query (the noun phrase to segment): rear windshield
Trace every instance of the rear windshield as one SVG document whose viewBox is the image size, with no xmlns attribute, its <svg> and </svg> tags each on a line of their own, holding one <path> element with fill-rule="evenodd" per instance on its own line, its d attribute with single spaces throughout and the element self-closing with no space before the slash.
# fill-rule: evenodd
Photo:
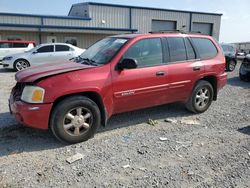
<svg viewBox="0 0 250 188">
<path fill-rule="evenodd" d="M 192 40 L 197 49 L 199 54 L 202 59 L 207 59 L 215 57 L 217 55 L 218 51 L 216 47 L 213 42 L 209 39 L 205 38 L 192 38 Z"/>
<path fill-rule="evenodd" d="M 221 45 L 222 48 L 224 52 L 232 52 L 232 53 L 236 52 L 236 51 L 234 47 L 229 45 Z"/>
</svg>

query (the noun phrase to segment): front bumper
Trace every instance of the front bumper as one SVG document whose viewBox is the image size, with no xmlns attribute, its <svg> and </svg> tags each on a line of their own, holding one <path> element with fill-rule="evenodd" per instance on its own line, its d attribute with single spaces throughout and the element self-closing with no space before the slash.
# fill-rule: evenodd
<svg viewBox="0 0 250 188">
<path fill-rule="evenodd" d="M 16 101 L 14 100 L 12 95 L 11 94 L 9 101 L 9 103 L 10 113 L 14 115 L 15 119 L 21 124 L 25 126 L 31 127 L 33 128 L 47 130 L 49 126 L 49 120 L 50 114 L 52 107 L 53 104 L 28 104 L 24 102 L 20 101 Z"/>
</svg>

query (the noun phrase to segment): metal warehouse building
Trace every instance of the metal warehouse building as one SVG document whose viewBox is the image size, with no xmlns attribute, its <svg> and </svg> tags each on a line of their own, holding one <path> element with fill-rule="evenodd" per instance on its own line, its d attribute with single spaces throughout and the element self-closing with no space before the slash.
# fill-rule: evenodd
<svg viewBox="0 0 250 188">
<path fill-rule="evenodd" d="M 70 42 L 80 47 L 85 48 L 100 39 L 110 35 L 125 33 L 133 33 L 137 32 L 142 33 L 146 33 L 151 31 L 168 30 L 182 30 L 188 32 L 197 31 L 211 35 L 218 39 L 219 38 L 221 18 L 222 14 L 184 11 L 130 6 L 109 4 L 86 2 L 86 3 L 73 4 L 70 10 L 68 16 L 52 16 L 27 14 L 5 13 L 0 13 L 0 39 L 5 40 L 12 39 L 33 40 L 37 42 L 37 44 L 51 42 Z"/>
</svg>

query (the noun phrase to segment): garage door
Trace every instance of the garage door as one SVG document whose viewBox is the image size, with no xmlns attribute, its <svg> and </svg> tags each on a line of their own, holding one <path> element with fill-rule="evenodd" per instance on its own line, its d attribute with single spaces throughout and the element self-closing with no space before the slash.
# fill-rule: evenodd
<svg viewBox="0 0 250 188">
<path fill-rule="evenodd" d="M 160 20 L 152 20 L 152 32 L 165 31 L 169 31 L 176 30 L 176 21 L 172 21 Z"/>
<path fill-rule="evenodd" d="M 209 23 L 193 23 L 192 31 L 196 32 L 200 32 L 204 34 L 211 35 L 212 35 L 213 28 L 213 24 Z"/>
</svg>

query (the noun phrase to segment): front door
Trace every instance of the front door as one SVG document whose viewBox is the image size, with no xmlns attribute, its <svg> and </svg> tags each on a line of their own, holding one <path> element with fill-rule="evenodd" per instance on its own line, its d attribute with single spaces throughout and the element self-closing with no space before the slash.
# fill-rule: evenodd
<svg viewBox="0 0 250 188">
<path fill-rule="evenodd" d="M 113 89 L 114 113 L 119 113 L 148 107 L 162 104 L 166 101 L 168 87 L 167 78 L 167 65 L 164 65 L 163 52 L 162 42 L 160 38 L 152 38 L 140 40 L 131 45 L 127 52 L 123 55 L 122 59 L 129 58 L 135 59 L 138 63 L 138 67 L 134 69 L 127 69 L 120 71 L 114 71 L 112 75 L 113 83 Z"/>
<path fill-rule="evenodd" d="M 43 46 L 37 49 L 36 52 L 33 52 L 30 57 L 30 62 L 31 60 L 32 65 L 39 65 L 55 61 L 54 52 L 54 45 L 45 45 L 47 46 Z"/>
</svg>

